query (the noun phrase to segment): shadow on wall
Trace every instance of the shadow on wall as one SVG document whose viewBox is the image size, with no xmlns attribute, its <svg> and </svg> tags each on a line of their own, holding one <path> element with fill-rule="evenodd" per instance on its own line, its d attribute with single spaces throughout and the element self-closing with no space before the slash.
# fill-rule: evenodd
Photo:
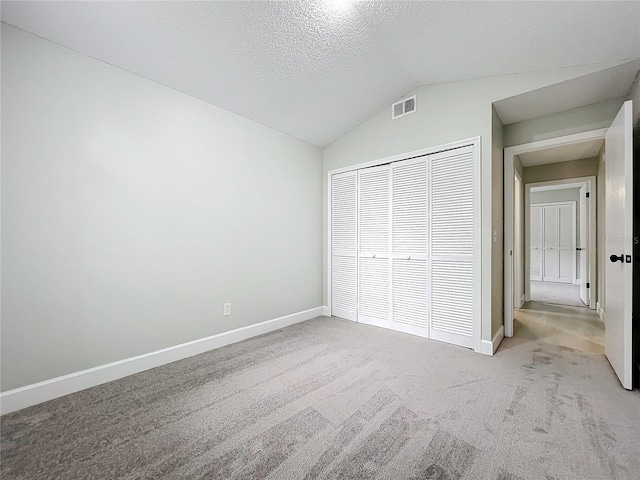
<svg viewBox="0 0 640 480">
<path fill-rule="evenodd" d="M 633 183 L 634 213 L 634 252 L 635 266 L 633 276 L 633 333 L 632 338 L 633 364 L 636 366 L 634 370 L 634 379 L 633 384 L 635 389 L 640 386 L 640 167 L 640 121 L 635 125 L 634 132 L 634 179 Z"/>
</svg>

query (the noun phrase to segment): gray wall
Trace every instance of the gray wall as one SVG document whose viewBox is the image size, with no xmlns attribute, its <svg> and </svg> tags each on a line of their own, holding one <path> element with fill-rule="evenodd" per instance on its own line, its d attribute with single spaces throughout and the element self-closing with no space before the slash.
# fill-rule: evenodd
<svg viewBox="0 0 640 480">
<path fill-rule="evenodd" d="M 322 162 L 320 149 L 264 126 L 3 24 L 2 29 L 2 385 L 3 391 L 322 305 Z M 232 316 L 222 318 L 223 302 L 232 302 Z"/>
<path fill-rule="evenodd" d="M 492 224 L 495 236 L 492 244 L 491 285 L 492 292 L 491 309 L 491 336 L 495 335 L 504 323 L 504 235 L 504 213 L 503 202 L 495 200 L 492 204 Z M 492 105 L 492 199 L 504 199 L 504 163 L 503 124 Z"/>
<path fill-rule="evenodd" d="M 588 159 L 584 159 L 573 161 L 556 163 L 531 167 L 527 167 L 523 169 L 524 181 L 525 184 L 582 177 L 597 176 L 599 168 L 599 159 L 595 157 Z"/>
<path fill-rule="evenodd" d="M 553 203 L 571 201 L 580 202 L 580 188 L 568 188 L 566 189 L 561 189 L 541 191 L 532 191 L 530 194 L 530 203 L 533 205 L 543 203 Z"/>
<path fill-rule="evenodd" d="M 521 122 L 514 123 L 504 127 L 504 143 L 506 147 L 534 142 L 551 138 L 585 132 L 609 127 L 624 102 L 624 98 L 620 98 L 539 117 Z"/>
<path fill-rule="evenodd" d="M 640 121 L 640 72 L 639 72 L 632 86 L 627 99 L 633 100 L 633 116 L 634 126 L 638 125 Z"/>
</svg>

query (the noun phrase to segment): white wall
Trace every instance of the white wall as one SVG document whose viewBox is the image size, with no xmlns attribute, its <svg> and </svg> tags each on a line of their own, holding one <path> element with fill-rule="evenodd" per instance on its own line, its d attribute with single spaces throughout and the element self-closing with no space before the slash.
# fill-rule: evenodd
<svg viewBox="0 0 640 480">
<path fill-rule="evenodd" d="M 322 305 L 322 166 L 320 149 L 252 121 L 2 24 L 2 391 Z M 222 302 L 232 302 L 232 316 L 222 318 Z"/>
<path fill-rule="evenodd" d="M 492 299 L 482 303 L 482 339 L 489 340 L 503 322 L 498 312 L 502 312 L 502 277 L 501 264 L 503 255 L 501 245 L 503 231 L 502 216 L 503 200 L 501 179 L 502 167 L 493 151 L 495 146 L 493 141 L 495 120 L 492 105 L 495 101 L 606 68 L 592 65 L 547 71 L 426 86 L 406 95 L 417 94 L 417 109 L 416 113 L 391 121 L 390 106 L 326 148 L 323 153 L 323 179 L 324 259 L 327 254 L 326 234 L 327 230 L 327 173 L 331 170 L 477 136 L 481 136 L 482 146 L 482 244 L 482 292 L 490 291 Z M 324 270 L 325 302 L 327 301 L 326 288 L 326 260 Z M 497 245 L 493 246 L 493 234 L 495 230 Z M 493 270 L 500 270 L 494 276 Z M 497 280 L 500 286 L 493 285 Z"/>
</svg>

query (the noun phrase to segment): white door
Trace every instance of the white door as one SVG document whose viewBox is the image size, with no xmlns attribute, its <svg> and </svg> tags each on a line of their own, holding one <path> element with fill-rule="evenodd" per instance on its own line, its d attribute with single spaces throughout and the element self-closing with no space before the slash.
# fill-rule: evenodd
<svg viewBox="0 0 640 480">
<path fill-rule="evenodd" d="M 605 137 L 605 180 L 606 184 L 605 211 L 605 226 L 606 278 L 605 287 L 606 303 L 604 312 L 605 330 L 605 353 L 624 388 L 632 389 L 632 336 L 633 218 L 633 167 L 632 144 L 632 102 L 627 100 L 614 120 Z"/>
<path fill-rule="evenodd" d="M 358 171 L 358 178 L 359 198 L 358 203 L 359 237 L 359 258 L 358 321 L 367 324 L 389 328 L 391 313 L 390 289 L 391 285 L 390 242 L 390 203 L 391 199 L 390 190 L 390 165 L 363 169 Z"/>
<path fill-rule="evenodd" d="M 589 280 L 589 253 L 588 249 L 589 235 L 589 214 L 587 200 L 588 189 L 586 184 L 580 188 L 579 227 L 579 236 L 577 244 L 578 270 L 578 283 L 580 287 L 580 299 L 587 305 L 589 305 L 590 291 L 587 287 Z"/>
<path fill-rule="evenodd" d="M 559 272 L 558 243 L 558 210 L 556 205 L 542 206 L 543 212 L 543 281 L 549 281 L 553 282 L 558 281 Z"/>
<path fill-rule="evenodd" d="M 474 182 L 474 153 L 472 147 L 465 147 L 429 156 L 430 170 L 430 219 L 431 323 L 430 334 L 431 338 L 473 348 L 479 335 L 479 322 L 474 319 L 475 304 L 474 237 L 476 216 L 474 210 L 479 198 Z"/>
<path fill-rule="evenodd" d="M 332 315 L 355 321 L 357 313 L 357 258 L 357 171 L 332 175 L 331 190 L 331 239 L 332 243 L 331 262 L 331 311 Z"/>
<path fill-rule="evenodd" d="M 392 308 L 391 329 L 428 337 L 428 298 L 427 231 L 428 222 L 427 217 L 427 157 L 422 157 L 392 164 L 391 170 L 392 180 L 392 199 L 391 203 L 392 229 L 391 241 L 392 245 Z"/>
<path fill-rule="evenodd" d="M 574 283 L 576 272 L 576 257 L 575 253 L 576 243 L 576 227 L 575 202 L 570 204 L 561 204 L 557 206 L 558 212 L 558 282 L 567 283 Z"/>
<path fill-rule="evenodd" d="M 530 279 L 533 281 L 542 281 L 543 270 L 542 261 L 543 257 L 542 252 L 543 245 L 542 234 L 543 230 L 542 225 L 543 212 L 541 206 L 532 206 L 530 210 Z"/>
<path fill-rule="evenodd" d="M 569 203 L 550 204 L 542 205 L 542 228 L 543 256 L 543 281 L 566 283 L 574 283 L 576 272 L 575 250 L 576 246 L 576 227 L 575 202 Z"/>
</svg>

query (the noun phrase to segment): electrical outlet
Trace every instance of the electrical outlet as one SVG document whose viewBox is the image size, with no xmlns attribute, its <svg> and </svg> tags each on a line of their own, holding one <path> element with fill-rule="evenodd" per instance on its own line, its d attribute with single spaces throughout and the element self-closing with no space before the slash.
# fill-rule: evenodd
<svg viewBox="0 0 640 480">
<path fill-rule="evenodd" d="M 231 303 L 225 303 L 223 306 L 223 316 L 230 316 L 231 314 Z"/>
</svg>

